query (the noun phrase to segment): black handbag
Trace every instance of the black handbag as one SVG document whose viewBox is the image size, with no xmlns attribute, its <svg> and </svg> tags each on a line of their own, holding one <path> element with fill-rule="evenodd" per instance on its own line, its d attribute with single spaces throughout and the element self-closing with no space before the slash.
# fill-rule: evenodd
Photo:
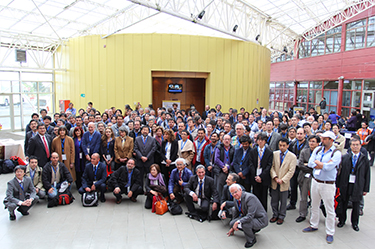
<svg viewBox="0 0 375 249">
<path fill-rule="evenodd" d="M 169 201 L 168 202 L 168 209 L 172 215 L 178 215 L 182 214 L 183 211 L 181 207 L 177 202 L 171 200 Z"/>
<path fill-rule="evenodd" d="M 85 207 L 90 207 L 97 206 L 98 204 L 98 197 L 97 192 L 93 191 L 91 192 L 85 192 L 82 196 L 82 205 Z"/>
</svg>

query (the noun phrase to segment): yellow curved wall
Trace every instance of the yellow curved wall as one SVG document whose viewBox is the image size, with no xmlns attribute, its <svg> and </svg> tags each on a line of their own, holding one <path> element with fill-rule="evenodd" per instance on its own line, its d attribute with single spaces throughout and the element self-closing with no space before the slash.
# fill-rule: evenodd
<svg viewBox="0 0 375 249">
<path fill-rule="evenodd" d="M 134 107 L 134 102 L 140 102 L 144 107 L 152 102 L 152 71 L 209 72 L 206 82 L 206 104 L 213 106 L 220 102 L 226 112 L 230 107 L 237 108 L 244 107 L 248 110 L 260 106 L 268 107 L 269 95 L 270 67 L 270 50 L 254 43 L 220 38 L 171 34 L 117 34 L 102 40 L 99 36 L 88 36 L 71 39 L 61 51 L 62 60 L 62 66 L 67 68 L 67 72 L 56 72 L 56 100 L 69 99 L 74 103 L 76 108 L 87 107 L 87 102 L 92 101 L 95 107 L 102 111 L 106 108 L 113 106 L 123 109 L 126 103 Z M 85 97 L 80 96 L 85 93 Z"/>
</svg>

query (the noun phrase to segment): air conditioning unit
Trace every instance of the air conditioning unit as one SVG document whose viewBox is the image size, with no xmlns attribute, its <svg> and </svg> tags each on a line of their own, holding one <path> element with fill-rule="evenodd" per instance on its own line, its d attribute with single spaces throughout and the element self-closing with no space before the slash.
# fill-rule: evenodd
<svg viewBox="0 0 375 249">
<path fill-rule="evenodd" d="M 26 51 L 24 50 L 16 50 L 16 62 L 26 62 Z"/>
</svg>

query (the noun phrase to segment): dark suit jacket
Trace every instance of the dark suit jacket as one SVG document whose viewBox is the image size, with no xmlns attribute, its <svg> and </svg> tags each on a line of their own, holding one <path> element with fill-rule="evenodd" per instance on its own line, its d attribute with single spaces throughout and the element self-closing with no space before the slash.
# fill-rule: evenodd
<svg viewBox="0 0 375 249">
<path fill-rule="evenodd" d="M 38 159 L 38 164 L 41 168 L 49 162 L 49 158 L 47 156 L 44 144 L 40 136 L 41 135 L 37 135 L 31 138 L 30 138 L 27 150 L 28 157 L 32 155 L 37 157 Z M 49 150 L 49 155 L 51 155 L 52 149 L 51 151 L 52 137 L 47 134 L 45 134 L 45 138 L 46 138 Z"/>
<path fill-rule="evenodd" d="M 136 161 L 137 159 L 136 166 L 138 167 L 142 167 L 149 168 L 154 162 L 154 155 L 157 148 L 156 141 L 153 137 L 149 136 L 147 136 L 147 140 L 145 145 L 144 145 L 142 136 L 138 136 L 135 140 L 134 145 L 134 151 L 136 154 Z M 144 162 L 140 159 L 143 155 L 149 159 L 145 162 Z"/>
<path fill-rule="evenodd" d="M 219 201 L 219 196 L 215 187 L 213 178 L 209 177 L 210 176 L 205 176 L 204 185 L 204 194 L 205 198 L 211 200 L 212 197 L 213 201 L 219 204 L 220 200 Z M 195 191 L 199 183 L 198 176 L 196 175 L 194 175 L 190 177 L 189 181 L 184 188 L 185 194 L 189 195 L 192 190 L 195 194 Z"/>
<path fill-rule="evenodd" d="M 128 182 L 128 171 L 126 167 L 127 166 L 122 166 L 112 174 L 109 181 L 109 185 L 114 189 L 118 187 L 120 188 L 124 188 Z M 141 187 L 141 178 L 140 173 L 138 169 L 134 168 L 133 171 L 131 178 L 130 189 L 133 192 L 137 191 Z"/>
<path fill-rule="evenodd" d="M 171 143 L 170 154 L 170 159 L 173 163 L 178 157 L 178 142 L 179 141 L 175 140 Z M 166 160 L 166 156 L 165 158 L 166 152 L 166 146 L 167 142 L 165 139 L 162 143 L 161 148 L 161 156 L 163 160 Z"/>
<path fill-rule="evenodd" d="M 83 152 L 86 157 L 87 153 L 88 155 L 87 148 L 90 148 L 90 152 L 89 155 L 91 155 L 95 153 L 99 153 L 100 151 L 101 136 L 99 132 L 95 131 L 93 135 L 92 136 L 92 140 L 89 139 L 90 134 L 88 131 L 84 133 L 82 137 L 82 144 L 81 142 Z"/>
<path fill-rule="evenodd" d="M 93 169 L 93 164 L 91 163 L 87 163 L 82 177 L 82 187 L 84 188 L 88 187 L 91 188 L 95 179 L 95 173 Z M 106 182 L 107 173 L 105 164 L 101 162 L 99 162 L 98 167 L 96 173 L 96 180 L 95 187 L 97 188 L 102 184 Z"/>
<path fill-rule="evenodd" d="M 15 177 L 7 183 L 6 198 L 5 196 L 4 203 L 7 208 L 9 202 L 17 205 L 20 201 L 23 201 L 29 198 L 35 199 L 36 197 L 36 192 L 34 186 L 30 177 L 23 176 L 23 186 L 24 190 L 22 190 L 16 177 Z"/>
<path fill-rule="evenodd" d="M 250 154 L 251 148 L 249 147 L 245 156 L 243 160 L 242 161 L 243 154 L 244 153 L 243 148 L 240 148 L 236 149 L 234 154 L 233 159 L 232 168 L 234 172 L 238 174 L 238 173 L 242 172 L 243 176 L 247 177 L 246 178 L 245 181 L 246 183 L 250 183 L 250 163 L 249 165 L 250 158 Z M 242 164 L 241 165 L 241 160 L 242 162 Z"/>
<path fill-rule="evenodd" d="M 273 152 L 267 147 L 269 146 L 265 146 L 265 150 L 264 150 L 261 162 L 262 174 L 261 172 L 260 177 L 262 180 L 262 185 L 265 186 L 269 186 L 271 183 L 270 171 L 272 167 L 273 157 Z M 258 156 L 259 158 L 258 151 L 258 147 L 256 147 L 250 150 L 250 161 L 249 159 L 250 166 L 250 175 L 251 183 L 254 184 L 256 183 L 255 179 L 254 179 L 256 175 L 258 164 Z"/>
<path fill-rule="evenodd" d="M 243 191 L 241 197 L 241 207 L 243 214 L 239 221 L 242 223 L 250 223 L 252 222 L 254 218 L 262 218 L 266 221 L 264 222 L 267 223 L 267 213 L 258 198 L 253 194 L 246 192 Z M 233 219 L 234 219 L 238 218 L 240 213 L 239 211 L 238 202 L 234 200 L 235 206 L 234 205 Z"/>
<path fill-rule="evenodd" d="M 34 132 L 30 131 L 26 133 L 24 144 L 24 148 L 25 156 L 29 156 L 27 151 L 28 147 L 29 141 L 33 136 L 32 137 L 33 133 Z"/>
<path fill-rule="evenodd" d="M 52 176 L 52 166 L 51 162 L 49 162 L 43 167 L 43 171 L 42 176 L 43 185 L 47 192 L 52 186 L 51 184 Z M 60 175 L 60 182 L 57 183 L 63 183 L 61 182 L 67 181 L 68 183 L 72 183 L 73 181 L 73 179 L 69 171 L 66 167 L 62 162 L 58 162 Z"/>
</svg>

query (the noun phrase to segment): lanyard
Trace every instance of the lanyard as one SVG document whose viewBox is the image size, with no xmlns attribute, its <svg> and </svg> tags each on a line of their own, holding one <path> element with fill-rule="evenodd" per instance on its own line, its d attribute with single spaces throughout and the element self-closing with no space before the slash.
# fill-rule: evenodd
<svg viewBox="0 0 375 249">
<path fill-rule="evenodd" d="M 165 148 L 165 155 L 167 155 L 167 152 L 170 145 L 170 142 L 167 142 Z"/>
<path fill-rule="evenodd" d="M 282 137 L 285 138 L 287 134 L 288 133 L 283 134 L 285 133 L 281 133 Z"/>
<path fill-rule="evenodd" d="M 243 153 L 240 163 L 241 166 L 243 163 L 244 157 L 246 156 L 247 150 L 245 151 L 244 149 Z"/>
<path fill-rule="evenodd" d="M 110 140 L 110 141 L 107 142 L 107 154 L 111 154 L 109 152 L 109 147 L 111 140 L 112 142 L 112 137 Z"/>
<path fill-rule="evenodd" d="M 19 182 L 20 188 L 21 186 L 22 191 L 24 191 L 24 187 L 22 185 L 23 182 Z"/>
<path fill-rule="evenodd" d="M 200 149 L 203 144 L 205 141 L 203 138 L 202 142 L 199 142 L 199 138 L 197 141 L 198 147 L 198 151 L 202 150 Z"/>
<path fill-rule="evenodd" d="M 330 152 L 331 150 L 330 148 L 325 154 L 324 152 L 324 148 L 322 148 L 322 154 L 320 162 L 321 161 L 322 162 L 324 156 Z"/>
<path fill-rule="evenodd" d="M 142 138 L 144 146 L 146 145 L 148 138 L 148 137 L 147 135 L 145 140 L 144 137 Z"/>
<path fill-rule="evenodd" d="M 36 133 L 32 132 L 32 137 L 33 137 L 38 134 L 38 132 L 34 132 Z"/>
<path fill-rule="evenodd" d="M 283 159 L 280 152 L 280 162 L 281 160 L 280 167 L 282 165 L 288 151 L 287 149 L 286 152 L 284 154 Z"/>
<path fill-rule="evenodd" d="M 91 142 L 92 139 L 94 134 L 95 134 L 96 131 L 94 131 L 92 135 L 89 135 L 89 141 Z"/>
<path fill-rule="evenodd" d="M 187 141 L 187 139 L 184 143 L 182 140 L 181 147 L 181 151 L 183 149 Z"/>
<path fill-rule="evenodd" d="M 211 147 L 211 157 L 216 149 L 217 145 L 213 148 L 212 149 L 212 144 Z"/>
<path fill-rule="evenodd" d="M 96 180 L 96 176 L 98 168 L 98 166 L 95 166 L 94 179 L 95 180 Z"/>
<path fill-rule="evenodd" d="M 227 151 L 224 146 L 225 157 L 227 160 L 228 163 L 229 161 L 229 148 Z"/>
<path fill-rule="evenodd" d="M 64 155 L 64 150 L 65 138 L 63 139 L 61 139 L 61 142 L 62 152 Z"/>
<path fill-rule="evenodd" d="M 271 132 L 271 133 L 267 140 L 267 143 L 268 145 L 273 134 L 273 132 Z"/>
<path fill-rule="evenodd" d="M 258 156 L 261 162 L 264 155 L 265 146 L 263 149 L 263 152 L 261 157 L 259 152 L 260 150 L 259 146 L 257 149 L 258 151 Z M 284 157 L 285 157 L 285 156 L 284 155 Z"/>
<path fill-rule="evenodd" d="M 58 166 L 56 166 L 56 170 L 55 170 L 54 166 L 51 166 L 51 167 L 55 174 L 55 179 L 57 175 L 57 173 L 56 173 L 58 169 Z"/>
<path fill-rule="evenodd" d="M 30 170 L 30 175 L 32 179 L 33 181 L 34 179 L 34 178 L 36 170 Z"/>
<path fill-rule="evenodd" d="M 355 167 L 358 160 L 360 154 L 359 153 L 356 159 L 354 159 L 355 155 L 352 156 L 352 174 L 354 174 Z"/>
<path fill-rule="evenodd" d="M 299 142 L 297 139 L 297 151 L 298 155 L 301 149 L 304 145 L 304 143 L 299 144 Z"/>
<path fill-rule="evenodd" d="M 241 206 L 241 201 L 238 201 L 237 199 L 238 209 L 239 207 L 239 211 L 242 215 L 242 206 L 241 208 L 242 204 Z"/>
</svg>

